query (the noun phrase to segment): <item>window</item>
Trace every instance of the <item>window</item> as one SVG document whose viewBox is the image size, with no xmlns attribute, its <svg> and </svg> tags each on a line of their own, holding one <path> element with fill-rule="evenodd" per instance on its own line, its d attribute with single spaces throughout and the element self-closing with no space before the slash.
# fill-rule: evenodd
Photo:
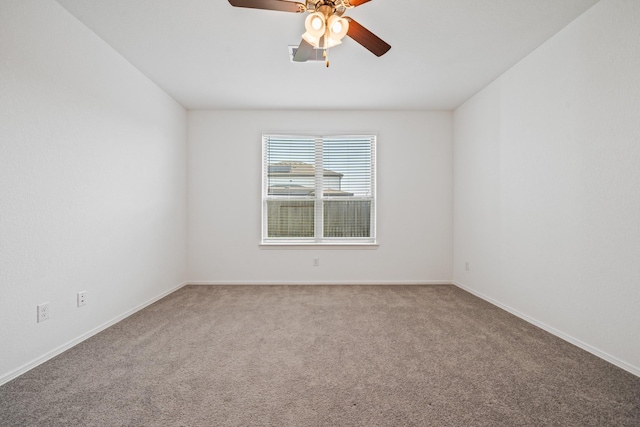
<svg viewBox="0 0 640 427">
<path fill-rule="evenodd" d="M 262 210 L 263 214 L 262 243 L 305 244 L 340 244 L 344 243 L 359 244 L 375 243 L 375 149 L 376 137 L 372 135 L 342 136 L 296 136 L 263 134 L 263 173 Z"/>
</svg>

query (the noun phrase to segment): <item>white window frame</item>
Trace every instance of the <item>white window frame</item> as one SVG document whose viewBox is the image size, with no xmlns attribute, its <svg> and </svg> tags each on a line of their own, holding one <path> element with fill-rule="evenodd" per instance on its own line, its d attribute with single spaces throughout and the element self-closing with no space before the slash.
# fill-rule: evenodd
<svg viewBox="0 0 640 427">
<path fill-rule="evenodd" d="M 261 246 L 293 246 L 297 245 L 306 246 L 378 246 L 376 238 L 377 223 L 376 219 L 377 205 L 377 162 L 376 150 L 377 146 L 377 134 L 373 133 L 343 134 L 332 134 L 328 133 L 307 135 L 296 135 L 281 133 L 262 133 L 262 188 L 261 193 L 262 197 Z M 311 200 L 315 201 L 314 224 L 314 238 L 268 237 L 268 200 L 287 200 L 286 198 L 268 195 L 268 176 L 267 141 L 269 137 L 315 139 L 315 196 L 311 198 L 294 198 L 288 200 Z M 332 139 L 338 138 L 353 139 L 367 138 L 371 140 L 371 197 L 348 196 L 330 197 L 324 195 L 323 186 L 323 162 L 322 141 L 327 138 Z M 370 224 L 369 237 L 324 237 L 324 201 L 337 200 L 347 200 L 365 200 L 370 201 Z"/>
</svg>

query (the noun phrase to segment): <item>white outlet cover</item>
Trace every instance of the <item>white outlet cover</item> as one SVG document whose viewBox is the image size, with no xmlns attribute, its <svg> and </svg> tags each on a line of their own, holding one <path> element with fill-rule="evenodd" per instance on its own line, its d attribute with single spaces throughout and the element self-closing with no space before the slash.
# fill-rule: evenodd
<svg viewBox="0 0 640 427">
<path fill-rule="evenodd" d="M 80 307 L 86 305 L 86 291 L 82 291 L 77 293 L 77 306 Z"/>
<path fill-rule="evenodd" d="M 50 317 L 50 306 L 49 302 L 48 302 L 37 305 L 37 322 L 39 323 L 49 319 Z"/>
</svg>

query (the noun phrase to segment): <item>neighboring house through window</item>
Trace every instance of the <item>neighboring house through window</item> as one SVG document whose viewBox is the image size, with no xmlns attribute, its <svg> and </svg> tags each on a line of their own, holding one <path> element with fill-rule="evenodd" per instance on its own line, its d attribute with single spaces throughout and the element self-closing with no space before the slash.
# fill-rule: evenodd
<svg viewBox="0 0 640 427">
<path fill-rule="evenodd" d="M 344 243 L 360 244 L 375 243 L 375 145 L 376 139 L 374 135 L 354 136 L 296 136 L 263 134 L 263 224 L 262 243 L 299 244 L 339 244 Z"/>
</svg>

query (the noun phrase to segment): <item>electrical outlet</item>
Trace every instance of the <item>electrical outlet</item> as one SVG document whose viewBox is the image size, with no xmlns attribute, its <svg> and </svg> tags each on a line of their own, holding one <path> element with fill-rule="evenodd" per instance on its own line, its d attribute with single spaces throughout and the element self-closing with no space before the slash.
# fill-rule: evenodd
<svg viewBox="0 0 640 427">
<path fill-rule="evenodd" d="M 320 258 L 313 258 L 313 265 L 314 267 L 318 267 L 320 264 Z"/>
<path fill-rule="evenodd" d="M 47 302 L 46 303 L 38 304 L 37 307 L 37 322 L 39 323 L 49 319 L 50 317 L 50 304 L 51 303 Z"/>
<path fill-rule="evenodd" d="M 85 305 L 87 301 L 86 300 L 86 292 L 88 291 L 81 291 L 77 293 L 77 307 L 80 307 Z"/>
<path fill-rule="evenodd" d="M 470 265 L 468 261 L 466 261 L 465 264 L 465 269 L 466 271 L 470 271 Z"/>
</svg>

